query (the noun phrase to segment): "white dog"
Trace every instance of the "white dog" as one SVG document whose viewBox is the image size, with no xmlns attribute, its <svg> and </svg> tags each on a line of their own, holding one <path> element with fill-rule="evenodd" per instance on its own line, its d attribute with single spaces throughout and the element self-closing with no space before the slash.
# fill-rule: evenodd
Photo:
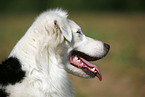
<svg viewBox="0 0 145 97">
<path fill-rule="evenodd" d="M 101 74 L 96 65 L 90 63 L 87 61 L 95 61 L 102 58 L 106 56 L 109 50 L 109 45 L 100 41 L 96 40 L 90 38 L 85 36 L 82 32 L 80 27 L 76 23 L 71 20 L 67 19 L 67 13 L 64 11 L 59 9 L 47 11 L 41 14 L 35 21 L 25 34 L 16 45 L 10 54 L 8 59 L 2 62 L 0 66 L 0 97 L 74 97 L 74 95 L 71 84 L 68 78 L 67 73 L 68 72 L 77 76 L 85 78 L 94 78 L 96 75 L 101 81 L 102 79 Z"/>
</svg>

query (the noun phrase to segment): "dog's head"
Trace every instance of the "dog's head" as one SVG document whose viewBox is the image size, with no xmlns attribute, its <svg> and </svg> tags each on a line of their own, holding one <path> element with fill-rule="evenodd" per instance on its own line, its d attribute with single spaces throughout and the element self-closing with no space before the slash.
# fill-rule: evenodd
<svg viewBox="0 0 145 97">
<path fill-rule="evenodd" d="M 73 37 L 71 42 L 70 43 L 70 48 L 68 50 L 68 60 L 69 60 L 67 65 L 67 69 L 69 72 L 81 77 L 88 78 L 92 78 L 96 76 L 100 79 L 98 80 L 102 80 L 102 77 L 100 72 L 96 65 L 91 64 L 89 61 L 96 61 L 100 59 L 101 59 L 106 56 L 110 48 L 111 47 L 107 44 L 97 40 L 95 40 L 91 38 L 85 36 L 82 32 L 80 27 L 74 22 L 70 20 L 68 20 L 68 21 L 70 25 L 71 30 L 72 28 Z"/>
<path fill-rule="evenodd" d="M 81 30 L 81 29 L 74 21 L 67 19 L 66 14 L 65 16 L 61 16 L 63 15 L 59 13 L 57 17 L 54 21 L 54 25 L 57 30 L 56 30 L 57 32 L 55 33 L 62 33 L 64 40 L 63 38 L 64 43 L 67 48 L 68 49 L 64 49 L 66 54 L 65 53 L 63 57 L 64 59 L 65 57 L 63 65 L 64 64 L 67 71 L 75 75 L 86 78 L 92 78 L 96 76 L 100 79 L 98 80 L 102 80 L 102 77 L 100 72 L 96 65 L 91 64 L 89 61 L 96 61 L 106 56 L 109 50 L 110 46 L 107 44 L 97 40 L 95 40 L 85 36 Z"/>
</svg>

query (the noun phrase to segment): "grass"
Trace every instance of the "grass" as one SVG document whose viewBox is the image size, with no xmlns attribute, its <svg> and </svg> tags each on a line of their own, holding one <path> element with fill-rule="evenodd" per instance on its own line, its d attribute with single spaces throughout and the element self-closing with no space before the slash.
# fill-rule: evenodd
<svg viewBox="0 0 145 97">
<path fill-rule="evenodd" d="M 94 13 L 71 13 L 70 19 L 72 19 L 78 23 L 82 28 L 82 31 L 88 36 L 108 43 L 111 45 L 111 49 L 108 56 L 102 60 L 93 63 L 97 65 L 102 73 L 103 77 L 103 81 L 101 83 L 97 78 L 93 79 L 85 79 L 74 76 L 69 74 L 69 78 L 70 77 L 74 87 L 74 89 L 76 93 L 76 97 L 145 97 L 145 41 L 145 15 L 143 14 L 122 14 L 106 13 L 108 14 L 102 13 L 98 13 L 100 14 Z M 36 15 L 28 14 L 19 15 L 14 14 L 16 15 L 1 15 L 0 18 L 0 60 L 2 60 L 6 58 L 9 54 L 13 47 L 16 43 L 23 35 L 35 19 Z"/>
</svg>

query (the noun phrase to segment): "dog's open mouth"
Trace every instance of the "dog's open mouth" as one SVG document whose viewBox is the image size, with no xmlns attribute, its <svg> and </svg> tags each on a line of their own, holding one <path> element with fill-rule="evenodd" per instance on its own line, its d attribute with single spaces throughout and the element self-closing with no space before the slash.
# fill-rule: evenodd
<svg viewBox="0 0 145 97">
<path fill-rule="evenodd" d="M 98 58 L 89 56 L 86 54 L 79 51 L 72 51 L 70 54 L 69 58 L 70 64 L 71 64 L 76 67 L 83 70 L 84 72 L 92 77 L 93 77 L 97 76 L 101 82 L 102 78 L 102 77 L 100 72 L 96 65 L 91 64 L 89 61 L 95 61 L 99 59 L 101 58 Z"/>
</svg>

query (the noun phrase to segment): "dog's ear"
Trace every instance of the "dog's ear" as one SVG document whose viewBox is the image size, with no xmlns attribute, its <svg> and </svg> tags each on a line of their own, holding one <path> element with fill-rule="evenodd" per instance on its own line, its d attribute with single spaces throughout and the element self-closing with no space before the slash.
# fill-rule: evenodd
<svg viewBox="0 0 145 97">
<path fill-rule="evenodd" d="M 62 21 L 57 20 L 59 21 L 55 20 L 54 19 L 54 24 L 58 30 L 59 29 L 62 33 L 63 35 L 66 39 L 66 41 L 67 39 L 70 43 L 72 39 L 72 32 L 70 26 L 66 23 L 68 23 L 66 20 Z"/>
</svg>

